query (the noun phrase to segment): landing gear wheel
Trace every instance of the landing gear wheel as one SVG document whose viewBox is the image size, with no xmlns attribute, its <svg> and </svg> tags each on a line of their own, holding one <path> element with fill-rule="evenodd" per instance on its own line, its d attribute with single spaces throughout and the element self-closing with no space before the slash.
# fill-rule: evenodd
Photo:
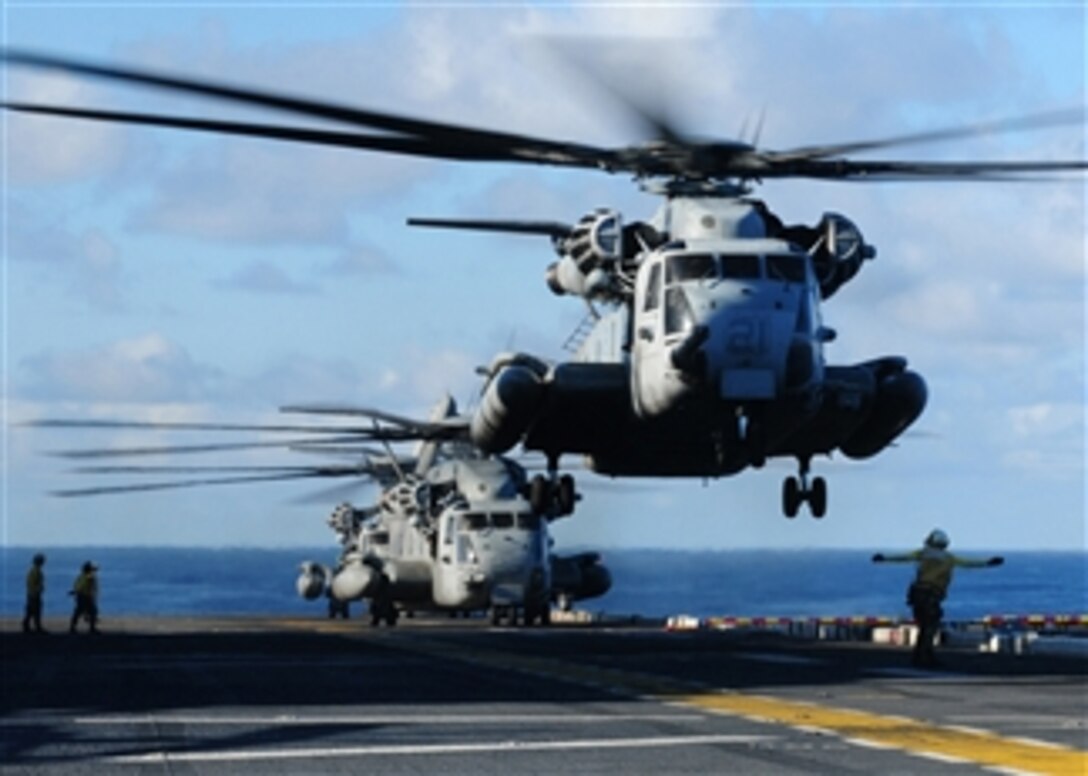
<svg viewBox="0 0 1088 776">
<path fill-rule="evenodd" d="M 808 500 L 812 516 L 817 519 L 823 518 L 826 513 L 827 503 L 827 490 L 826 481 L 821 477 L 815 477 L 812 483 L 811 489 L 808 494 Z"/>
<path fill-rule="evenodd" d="M 534 476 L 530 482 L 529 495 L 529 500 L 532 510 L 535 514 L 542 515 L 547 514 L 550 500 L 551 483 L 542 475 L 539 474 Z"/>
<path fill-rule="evenodd" d="M 791 519 L 796 517 L 801 502 L 803 498 L 797 478 L 791 476 L 784 481 L 782 493 L 782 501 L 783 511 L 786 517 Z"/>
<path fill-rule="evenodd" d="M 559 478 L 556 497 L 559 516 L 564 516 L 572 514 L 574 510 L 576 499 L 575 483 L 573 477 L 566 473 Z"/>
</svg>

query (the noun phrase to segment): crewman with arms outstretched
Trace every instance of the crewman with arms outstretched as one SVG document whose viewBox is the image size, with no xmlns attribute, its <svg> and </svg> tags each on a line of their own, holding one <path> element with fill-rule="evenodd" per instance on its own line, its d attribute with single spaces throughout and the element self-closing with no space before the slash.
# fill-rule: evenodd
<svg viewBox="0 0 1088 776">
<path fill-rule="evenodd" d="M 994 557 L 984 560 L 974 560 L 958 557 L 948 551 L 950 540 L 947 534 L 939 529 L 935 529 L 926 537 L 923 548 L 912 552 L 896 555 L 875 554 L 872 558 L 873 562 L 913 562 L 917 564 L 917 573 L 908 590 L 907 601 L 912 608 L 914 618 L 919 630 L 912 657 L 913 665 L 921 667 L 935 667 L 937 663 L 934 652 L 934 644 L 943 614 L 941 605 L 947 594 L 955 567 L 974 568 L 998 566 L 1004 563 L 1004 558 Z"/>
</svg>

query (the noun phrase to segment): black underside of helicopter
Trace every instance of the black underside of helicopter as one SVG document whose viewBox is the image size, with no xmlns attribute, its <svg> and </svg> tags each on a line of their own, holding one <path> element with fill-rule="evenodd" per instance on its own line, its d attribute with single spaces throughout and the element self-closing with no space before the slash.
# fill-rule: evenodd
<svg viewBox="0 0 1088 776">
<path fill-rule="evenodd" d="M 556 368 L 538 407 L 525 416 L 532 421 L 523 428 L 505 428 L 496 436 L 522 439 L 524 447 L 556 458 L 565 452 L 589 455 L 594 472 L 616 476 L 715 477 L 734 474 L 750 466 L 761 466 L 768 457 L 792 457 L 802 460 L 839 451 L 851 458 L 869 458 L 887 447 L 920 415 L 928 398 L 924 379 L 907 368 L 904 358 L 888 358 L 848 367 L 829 367 L 823 382 L 789 400 L 764 404 L 727 402 L 715 397 L 697 396 L 668 415 L 652 419 L 636 418 L 629 400 L 630 385 L 627 365 L 565 364 Z M 474 440 L 486 449 L 494 438 Z M 583 387 L 592 380 L 592 391 Z"/>
</svg>

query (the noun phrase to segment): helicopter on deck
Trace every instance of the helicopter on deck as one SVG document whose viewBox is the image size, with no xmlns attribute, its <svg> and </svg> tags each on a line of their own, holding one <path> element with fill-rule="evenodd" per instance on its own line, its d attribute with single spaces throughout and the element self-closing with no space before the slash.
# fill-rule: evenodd
<svg viewBox="0 0 1088 776">
<path fill-rule="evenodd" d="M 163 466 L 97 465 L 78 468 L 79 473 L 102 475 L 202 475 L 197 479 L 100 485 L 56 491 L 56 495 L 74 497 L 206 486 L 319 478 L 369 479 L 381 488 L 375 504 L 360 509 L 347 502 L 337 506 L 327 520 L 343 549 L 334 568 L 310 560 L 302 563 L 296 587 L 303 599 L 327 598 L 330 614 L 345 613 L 351 601 L 368 601 L 372 623 L 394 625 L 401 611 L 488 612 L 493 623 L 548 624 L 553 601 L 566 609 L 574 601 L 603 595 L 611 587 L 611 575 L 594 552 L 562 557 L 553 552 L 548 523 L 573 513 L 573 507 L 534 512 L 528 500 L 529 488 L 525 467 L 510 458 L 486 454 L 466 441 L 421 439 L 418 431 L 457 417 L 454 401 L 447 396 L 436 406 L 429 421 L 416 421 L 373 410 L 353 410 L 350 414 L 371 416 L 373 426 L 201 424 L 92 420 L 40 420 L 30 425 L 50 428 L 141 429 L 157 431 L 217 431 L 308 434 L 308 438 L 279 442 L 237 442 L 158 447 L 116 448 L 65 451 L 60 455 L 77 458 L 119 457 L 236 451 L 250 447 L 287 447 L 301 452 L 350 456 L 356 463 L 309 466 Z M 418 440 L 412 455 L 396 455 L 389 443 Z M 290 407 L 285 411 L 329 413 L 325 408 Z M 359 446 L 376 441 L 386 446 L 384 451 Z"/>
<path fill-rule="evenodd" d="M 360 511 L 349 504 L 338 505 L 327 521 L 344 548 L 334 568 L 311 561 L 303 562 L 297 585 L 298 593 L 309 601 L 327 597 L 331 614 L 345 611 L 350 601 L 368 600 L 372 624 L 395 624 L 401 611 L 487 612 L 493 624 L 548 624 L 552 601 L 571 594 L 567 589 L 553 590 L 553 568 L 574 562 L 550 553 L 549 516 L 533 512 L 524 495 L 526 479 L 524 471 L 510 459 L 460 455 L 416 473 L 386 489 L 375 507 Z M 595 566 L 604 584 L 579 586 L 573 593 L 578 599 L 603 594 L 611 584 L 606 568 Z"/>
<path fill-rule="evenodd" d="M 562 454 L 583 454 L 590 469 L 612 476 L 717 477 L 760 466 L 770 457 L 796 458 L 799 473 L 782 482 L 782 510 L 792 518 L 806 502 L 815 518 L 827 510 L 827 484 L 822 477 L 809 478 L 813 457 L 840 452 L 851 458 L 870 458 L 888 447 L 919 417 L 927 401 L 927 385 L 902 356 L 888 355 L 850 365 L 829 365 L 823 349 L 837 334 L 822 322 L 821 307 L 876 254 L 851 219 L 828 212 L 813 226 L 788 226 L 751 192 L 760 181 L 783 178 L 865 182 L 958 180 L 1012 182 L 1087 170 L 1086 160 L 940 162 L 856 159 L 853 155 L 889 148 L 1085 122 L 1081 108 L 870 140 L 769 150 L 744 141 L 696 140 L 628 100 L 627 105 L 657 136 L 642 144 L 609 148 L 431 121 L 170 75 L 7 49 L 0 56 L 10 66 L 47 69 L 278 111 L 351 128 L 330 129 L 7 102 L 8 111 L 173 128 L 468 162 L 500 162 L 598 170 L 630 175 L 665 200 L 652 219 L 627 223 L 613 210 L 594 211 L 574 224 L 521 220 L 412 219 L 411 224 L 546 235 L 560 256 L 546 273 L 553 292 L 581 297 L 590 308 L 589 330 L 572 360 L 553 364 L 528 353 L 501 353 L 489 363 L 481 403 L 467 424 L 469 440 L 485 453 L 502 453 L 519 444 L 547 456 L 549 473 L 530 482 L 531 505 L 537 512 L 569 497 L 573 487 L 557 474 Z"/>
</svg>

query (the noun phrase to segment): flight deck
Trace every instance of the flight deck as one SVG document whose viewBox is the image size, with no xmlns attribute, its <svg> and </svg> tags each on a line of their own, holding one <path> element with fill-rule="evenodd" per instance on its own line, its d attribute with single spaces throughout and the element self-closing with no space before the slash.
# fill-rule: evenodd
<svg viewBox="0 0 1088 776">
<path fill-rule="evenodd" d="M 474 773 L 941 773 L 1022 772 L 1064 774 L 1088 772 L 1088 660 L 1061 655 L 986 653 L 965 645 L 943 649 L 941 669 L 913 670 L 905 647 L 891 644 L 818 641 L 753 629 L 668 631 L 657 624 L 560 625 L 547 628 L 494 628 L 480 620 L 414 618 L 392 628 L 373 628 L 359 620 L 164 617 L 105 620 L 103 635 L 67 634 L 56 619 L 48 636 L 22 635 L 15 619 L 2 621 L 3 690 L 0 708 L 4 773 Z"/>
</svg>

